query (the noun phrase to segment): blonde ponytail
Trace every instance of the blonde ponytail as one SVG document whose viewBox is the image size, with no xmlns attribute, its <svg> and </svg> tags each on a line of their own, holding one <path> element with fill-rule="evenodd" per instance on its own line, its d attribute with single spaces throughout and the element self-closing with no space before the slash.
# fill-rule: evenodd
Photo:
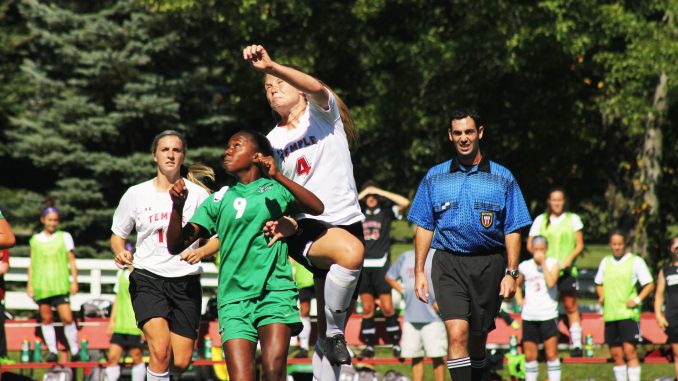
<svg viewBox="0 0 678 381">
<path fill-rule="evenodd" d="M 208 179 L 212 182 L 216 181 L 215 180 L 215 174 L 214 170 L 210 167 L 206 165 L 200 163 L 196 163 L 189 166 L 187 170 L 186 176 L 188 180 L 198 185 L 204 189 L 209 193 L 212 193 L 212 191 L 203 181 L 204 179 Z"/>
</svg>

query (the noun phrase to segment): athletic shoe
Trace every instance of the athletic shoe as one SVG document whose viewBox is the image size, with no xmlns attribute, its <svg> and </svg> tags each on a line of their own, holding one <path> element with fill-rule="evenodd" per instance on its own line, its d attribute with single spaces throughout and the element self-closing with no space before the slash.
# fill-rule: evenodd
<svg viewBox="0 0 678 381">
<path fill-rule="evenodd" d="M 295 353 L 294 358 L 308 358 L 308 350 L 306 349 L 301 348 Z"/>
<path fill-rule="evenodd" d="M 50 353 L 46 356 L 45 361 L 46 362 L 50 363 L 52 362 L 56 362 L 58 361 L 58 357 L 57 353 Z"/>
<path fill-rule="evenodd" d="M 346 344 L 345 338 L 343 334 L 339 334 L 334 336 L 326 338 L 325 355 L 333 366 L 344 364 L 349 365 L 351 364 L 351 357 Z"/>
<path fill-rule="evenodd" d="M 575 347 L 571 349 L 570 354 L 571 357 L 582 357 L 583 354 L 582 349 L 583 348 Z"/>
<path fill-rule="evenodd" d="M 358 357 L 362 359 L 363 358 L 371 358 L 375 357 L 375 352 L 374 347 L 370 346 L 366 346 L 361 352 Z"/>
<path fill-rule="evenodd" d="M 17 362 L 8 357 L 0 357 L 0 365 L 13 365 Z"/>
<path fill-rule="evenodd" d="M 396 358 L 400 358 L 401 356 L 401 346 L 396 344 L 397 345 L 393 345 L 392 349 L 393 353 L 393 356 Z"/>
</svg>

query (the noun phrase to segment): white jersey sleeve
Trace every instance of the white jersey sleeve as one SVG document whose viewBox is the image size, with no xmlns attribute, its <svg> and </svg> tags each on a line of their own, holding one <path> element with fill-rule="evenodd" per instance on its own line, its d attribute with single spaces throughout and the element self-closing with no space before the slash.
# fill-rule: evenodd
<svg viewBox="0 0 678 381">
<path fill-rule="evenodd" d="M 125 192 L 120 201 L 119 204 L 114 213 L 111 231 L 116 235 L 126 240 L 134 228 L 135 227 L 134 210 L 134 199 L 135 187 L 131 187 Z"/>
<path fill-rule="evenodd" d="M 75 247 L 74 245 L 74 241 L 71 234 L 67 232 L 63 232 L 63 236 L 65 248 L 66 248 L 67 252 L 74 251 Z"/>
<path fill-rule="evenodd" d="M 641 286 L 644 286 L 652 282 L 653 282 L 653 278 L 647 266 L 645 261 L 639 256 L 635 256 L 634 260 L 633 269 L 635 277 L 638 281 Z"/>
<path fill-rule="evenodd" d="M 604 280 L 604 275 L 606 263 L 606 258 L 608 257 L 604 257 L 601 261 L 597 272 L 594 279 L 594 283 L 597 285 L 602 285 Z"/>
<path fill-rule="evenodd" d="M 531 237 L 538 236 L 540 235 L 541 227 L 543 223 L 543 214 L 538 214 L 540 215 L 536 216 L 530 229 L 528 235 Z"/>
<path fill-rule="evenodd" d="M 582 221 L 580 217 L 577 214 L 573 213 L 571 215 L 572 218 L 571 223 L 572 223 L 573 229 L 576 232 L 582 230 L 584 226 Z"/>
</svg>

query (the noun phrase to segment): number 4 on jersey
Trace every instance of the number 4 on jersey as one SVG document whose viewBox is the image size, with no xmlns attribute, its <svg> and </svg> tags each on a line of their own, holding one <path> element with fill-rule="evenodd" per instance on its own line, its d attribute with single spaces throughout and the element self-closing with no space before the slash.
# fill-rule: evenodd
<svg viewBox="0 0 678 381">
<path fill-rule="evenodd" d="M 311 170 L 311 166 L 306 159 L 304 155 L 297 160 L 297 165 L 296 172 L 297 170 L 297 175 L 301 176 L 302 175 L 307 175 L 309 174 Z"/>
</svg>

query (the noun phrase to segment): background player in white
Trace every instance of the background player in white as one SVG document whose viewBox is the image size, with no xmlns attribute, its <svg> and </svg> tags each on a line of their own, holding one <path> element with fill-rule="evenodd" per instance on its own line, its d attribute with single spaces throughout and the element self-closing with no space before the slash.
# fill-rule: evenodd
<svg viewBox="0 0 678 381">
<path fill-rule="evenodd" d="M 572 346 L 571 355 L 575 357 L 582 357 L 582 338 L 581 317 L 577 306 L 576 295 L 578 289 L 576 259 L 584 251 L 583 223 L 578 215 L 569 211 L 567 197 L 563 188 L 554 188 L 549 193 L 547 201 L 547 211 L 537 216 L 530 229 L 527 244 L 528 251 L 532 252 L 531 241 L 532 237 L 539 236 L 544 236 L 549 243 L 546 255 L 550 258 L 556 258 L 559 262 L 560 272 L 557 285 L 558 290 L 567 318 Z"/>
<path fill-rule="evenodd" d="M 523 332 L 523 347 L 525 358 L 526 381 L 536 381 L 538 374 L 538 344 L 543 342 L 547 363 L 548 380 L 553 381 L 559 381 L 561 374 L 560 363 L 557 350 L 558 338 L 558 313 L 557 290 L 556 286 L 560 269 L 558 264 L 558 260 L 554 258 L 546 258 L 547 242 L 543 236 L 536 236 L 531 239 L 531 243 L 533 259 L 523 261 L 519 266 L 518 286 L 525 282 L 525 295 L 524 299 L 520 286 L 516 293 L 516 299 L 522 308 L 521 312 Z"/>
<path fill-rule="evenodd" d="M 202 294 L 199 277 L 202 270 L 200 264 L 191 265 L 178 256 L 170 255 L 167 249 L 166 234 L 173 203 L 168 192 L 174 183 L 182 178 L 182 169 L 187 147 L 184 135 L 168 129 L 156 136 L 151 145 L 152 158 L 157 164 L 157 177 L 129 188 L 121 199 L 113 218 L 111 244 L 117 266 L 129 266 L 135 269 L 130 275 L 130 292 L 137 323 L 146 337 L 150 354 L 150 360 L 147 370 L 148 381 L 169 380 L 169 365 L 172 354 L 175 370 L 184 371 L 189 365 L 200 319 Z M 188 170 L 187 176 L 194 181 L 184 180 L 191 193 L 184 207 L 184 216 L 189 219 L 201 202 L 207 198 L 208 192 L 195 182 L 194 174 L 199 169 L 202 174 L 214 176 L 212 171 L 199 166 Z M 134 254 L 125 249 L 125 241 L 133 230 L 137 231 L 136 250 Z M 197 242 L 182 254 L 184 257 L 199 246 Z M 211 242 L 199 249 L 215 251 Z"/>
<path fill-rule="evenodd" d="M 283 174 L 317 195 L 326 206 L 323 215 L 312 217 L 305 213 L 297 216 L 301 233 L 288 239 L 289 254 L 299 262 L 308 266 L 316 278 L 315 285 L 319 311 L 325 311 L 318 314 L 320 340 L 314 352 L 314 375 L 324 380 L 339 377 L 339 364 L 350 364 L 351 358 L 345 343 L 344 330 L 347 314 L 359 277 L 364 255 L 362 222 L 363 216 L 359 206 L 349 149 L 349 141 L 356 135 L 348 110 L 341 100 L 319 80 L 287 65 L 282 65 L 272 60 L 262 45 L 250 45 L 243 50 L 243 58 L 250 63 L 255 70 L 265 73 L 264 85 L 267 99 L 271 107 L 280 118 L 280 123 L 267 135 L 275 151 L 275 157 Z M 326 329 L 322 328 L 326 317 Z"/>
</svg>

